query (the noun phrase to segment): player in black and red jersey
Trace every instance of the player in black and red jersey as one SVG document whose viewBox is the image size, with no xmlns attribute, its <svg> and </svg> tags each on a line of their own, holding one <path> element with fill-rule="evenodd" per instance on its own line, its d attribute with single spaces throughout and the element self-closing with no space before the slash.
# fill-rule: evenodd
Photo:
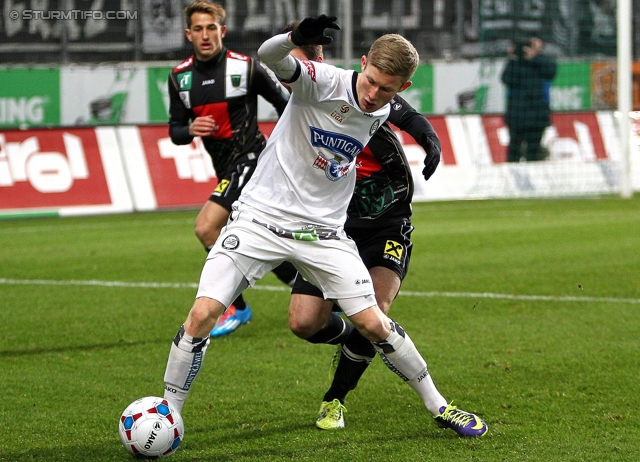
<svg viewBox="0 0 640 462">
<path fill-rule="evenodd" d="M 429 179 L 439 164 L 441 149 L 439 140 L 431 124 L 397 94 L 390 103 L 391 109 L 388 121 L 381 126 L 358 157 L 356 185 L 349 207 L 345 230 L 357 245 L 358 251 L 370 273 L 378 305 L 386 315 L 407 272 L 412 246 L 411 203 L 414 187 L 409 165 L 400 142 L 388 122 L 409 133 L 426 152 L 423 171 L 424 180 Z M 344 404 L 347 394 L 356 387 L 360 378 L 377 353 L 371 342 L 336 313 L 339 309 L 331 300 L 324 300 L 321 291 L 298 275 L 293 288 L 289 311 L 290 329 L 298 336 L 312 343 L 325 343 L 341 345 L 334 358 L 335 369 L 331 386 L 324 396 L 316 423 L 317 428 L 332 430 L 344 427 Z M 444 399 L 437 391 L 429 373 L 422 379 L 432 390 L 424 404 L 434 415 L 435 423 L 442 427 L 454 429 L 460 436 L 479 436 L 486 432 L 486 425 L 473 414 L 461 410 L 451 405 L 442 405 Z M 322 46 L 303 46 L 290 52 L 300 60 L 322 61 Z"/>
<path fill-rule="evenodd" d="M 262 96 L 273 105 L 280 116 L 287 103 L 287 96 L 261 65 L 250 57 L 228 50 L 222 42 L 228 28 L 224 23 L 226 12 L 220 4 L 203 1 L 197 1 L 184 8 L 184 15 L 187 26 L 185 33 L 188 40 L 193 44 L 194 54 L 173 69 L 169 77 L 170 113 L 169 130 L 172 141 L 178 145 L 190 144 L 195 136 L 200 136 L 206 149 L 211 156 L 218 179 L 218 185 L 200 211 L 195 222 L 195 233 L 207 251 L 212 247 L 226 223 L 233 203 L 255 170 L 258 157 L 267 143 L 264 135 L 259 131 L 257 117 L 258 95 Z M 211 335 L 215 337 L 229 333 L 250 320 L 252 313 L 240 295 L 219 320 Z M 290 284 L 297 272 L 288 262 L 274 271 L 283 282 Z"/>
</svg>

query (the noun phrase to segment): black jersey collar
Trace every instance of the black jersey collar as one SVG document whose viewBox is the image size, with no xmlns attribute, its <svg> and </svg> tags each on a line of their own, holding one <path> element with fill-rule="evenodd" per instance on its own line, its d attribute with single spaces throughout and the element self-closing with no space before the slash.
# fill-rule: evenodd
<svg viewBox="0 0 640 462">
<path fill-rule="evenodd" d="M 353 71 L 352 80 L 352 90 L 355 100 L 355 104 L 358 109 L 360 109 L 359 102 L 359 100 L 357 90 L 357 80 L 359 73 L 355 71 Z"/>
<path fill-rule="evenodd" d="M 226 55 L 227 51 L 226 47 L 222 47 L 221 52 L 206 61 L 201 61 L 197 59 L 194 54 L 194 65 L 196 69 L 205 71 L 213 68 L 219 63 L 223 60 Z"/>
</svg>

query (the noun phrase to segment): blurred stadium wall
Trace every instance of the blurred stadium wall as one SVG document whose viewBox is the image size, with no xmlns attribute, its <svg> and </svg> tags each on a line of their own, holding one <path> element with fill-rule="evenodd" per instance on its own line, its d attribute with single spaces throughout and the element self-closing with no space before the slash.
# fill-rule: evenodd
<svg viewBox="0 0 640 462">
<path fill-rule="evenodd" d="M 420 182 L 421 150 L 406 136 L 403 140 L 412 166 L 416 168 L 416 200 L 488 197 L 539 197 L 609 193 L 619 190 L 620 147 L 617 136 L 616 51 L 616 0 L 221 0 L 228 13 L 226 47 L 254 57 L 260 44 L 291 21 L 324 12 L 336 14 L 343 29 L 333 34 L 335 42 L 325 50 L 327 60 L 335 64 L 356 63 L 377 37 L 385 33 L 401 33 L 414 43 L 423 60 L 410 88 L 402 94 L 416 109 L 429 116 L 443 142 L 443 163 L 429 183 Z M 32 150 L 40 153 L 51 150 L 40 134 L 34 143 L 28 129 L 59 127 L 80 127 L 167 124 L 167 76 L 171 68 L 189 56 L 193 50 L 184 37 L 183 0 L 2 0 L 0 13 L 0 198 L 10 195 L 5 188 L 26 180 L 22 171 Z M 510 42 L 523 35 L 540 37 L 546 43 L 545 52 L 558 61 L 558 73 L 551 86 L 552 125 L 545 133 L 542 144 L 549 154 L 547 161 L 528 165 L 508 165 L 504 162 L 508 133 L 501 118 L 505 108 L 505 89 L 500 80 Z M 633 110 L 640 110 L 640 0 L 633 0 L 631 45 L 633 52 Z M 637 137 L 633 141 L 631 173 L 635 190 L 640 190 L 640 166 Z M 267 104 L 261 104 L 259 118 L 264 124 L 276 120 L 276 114 Z M 634 135 L 640 132 L 640 122 L 631 126 Z M 55 142 L 56 153 L 64 151 L 63 143 Z M 0 199 L 0 210 L 8 207 Z"/>
</svg>

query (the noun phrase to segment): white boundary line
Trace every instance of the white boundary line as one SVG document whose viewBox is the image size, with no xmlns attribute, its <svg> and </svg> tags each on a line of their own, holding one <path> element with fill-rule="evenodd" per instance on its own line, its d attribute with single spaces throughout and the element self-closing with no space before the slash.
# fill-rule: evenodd
<svg viewBox="0 0 640 462">
<path fill-rule="evenodd" d="M 532 301 L 567 302 L 586 302 L 640 304 L 640 299 L 628 298 L 600 297 L 556 296 L 532 295 L 519 295 L 492 293 L 450 292 L 439 292 L 435 291 L 429 292 L 400 291 L 399 296 L 416 297 L 474 298 L 481 298 L 515 300 Z M 61 285 L 140 288 L 173 288 L 180 289 L 184 288 L 197 289 L 198 283 L 169 283 L 147 282 L 104 281 L 92 280 L 32 280 L 0 278 L 0 284 L 9 285 Z M 290 287 L 259 285 L 252 289 L 267 291 L 289 291 Z"/>
</svg>

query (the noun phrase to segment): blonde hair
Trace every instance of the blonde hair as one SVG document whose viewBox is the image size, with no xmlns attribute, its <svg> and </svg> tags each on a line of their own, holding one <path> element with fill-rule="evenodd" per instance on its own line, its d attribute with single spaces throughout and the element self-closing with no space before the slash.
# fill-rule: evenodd
<svg viewBox="0 0 640 462">
<path fill-rule="evenodd" d="M 414 46 L 406 39 L 398 34 L 387 34 L 378 38 L 372 45 L 367 56 L 367 63 L 377 68 L 382 72 L 389 75 L 401 77 L 403 84 L 410 80 L 418 66 L 419 62 L 419 56 Z"/>
<path fill-rule="evenodd" d="M 217 20 L 223 26 L 226 18 L 226 12 L 220 3 L 214 3 L 204 0 L 198 0 L 186 6 L 183 11 L 184 17 L 188 28 L 191 28 L 191 18 L 194 13 L 204 13 L 209 14 Z"/>
</svg>

